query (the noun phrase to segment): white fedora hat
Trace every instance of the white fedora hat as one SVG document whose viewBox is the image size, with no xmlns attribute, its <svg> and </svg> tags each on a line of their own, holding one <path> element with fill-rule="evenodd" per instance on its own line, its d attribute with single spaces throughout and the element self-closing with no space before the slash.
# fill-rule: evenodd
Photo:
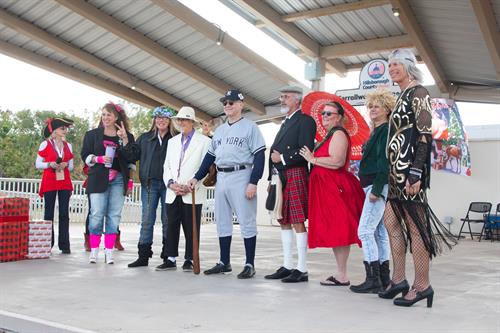
<svg viewBox="0 0 500 333">
<path fill-rule="evenodd" d="M 195 114 L 195 112 L 193 108 L 188 106 L 183 106 L 179 111 L 176 116 L 172 117 L 174 119 L 187 119 L 192 120 L 195 122 L 199 122 L 196 117 Z"/>
</svg>

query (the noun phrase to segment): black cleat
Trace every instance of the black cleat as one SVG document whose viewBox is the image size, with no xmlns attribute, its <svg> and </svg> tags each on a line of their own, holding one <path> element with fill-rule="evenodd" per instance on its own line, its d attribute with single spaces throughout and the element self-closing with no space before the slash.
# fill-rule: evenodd
<svg viewBox="0 0 500 333">
<path fill-rule="evenodd" d="M 290 270 L 282 266 L 274 273 L 269 275 L 267 275 L 263 278 L 268 279 L 282 279 L 288 277 L 292 272 L 292 270 Z"/>
<path fill-rule="evenodd" d="M 228 273 L 232 271 L 232 268 L 230 264 L 226 264 L 228 265 L 219 262 L 213 267 L 209 269 L 204 271 L 205 276 L 206 275 L 219 274 L 224 273 Z"/>
<path fill-rule="evenodd" d="M 252 278 L 255 274 L 256 272 L 253 266 L 249 265 L 245 265 L 243 271 L 237 275 L 237 278 L 240 279 L 247 279 Z"/>
</svg>

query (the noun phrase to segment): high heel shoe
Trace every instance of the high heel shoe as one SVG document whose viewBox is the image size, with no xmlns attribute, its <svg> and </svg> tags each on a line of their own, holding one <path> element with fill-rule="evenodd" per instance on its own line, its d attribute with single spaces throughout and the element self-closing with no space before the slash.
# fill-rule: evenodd
<svg viewBox="0 0 500 333">
<path fill-rule="evenodd" d="M 394 305 L 399 306 L 409 307 L 423 299 L 427 299 L 427 307 L 431 309 L 433 302 L 434 291 L 430 285 L 428 288 L 422 291 L 417 291 L 416 294 L 415 298 L 411 299 L 406 299 L 403 297 L 401 297 L 394 299 Z"/>
<path fill-rule="evenodd" d="M 391 299 L 398 295 L 400 293 L 402 293 L 403 297 L 407 294 L 410 288 L 408 283 L 406 279 L 396 284 L 391 280 L 390 283 L 389 288 L 385 290 L 381 291 L 378 292 L 378 296 L 381 298 L 387 299 Z"/>
</svg>

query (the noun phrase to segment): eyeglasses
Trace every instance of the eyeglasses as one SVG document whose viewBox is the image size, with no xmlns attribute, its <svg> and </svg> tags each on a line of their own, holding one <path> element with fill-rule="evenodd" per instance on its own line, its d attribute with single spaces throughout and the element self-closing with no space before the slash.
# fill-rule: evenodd
<svg viewBox="0 0 500 333">
<path fill-rule="evenodd" d="M 236 102 L 232 101 L 225 101 L 222 103 L 223 105 L 224 106 L 228 105 L 231 106 Z"/>
<path fill-rule="evenodd" d="M 282 95 L 278 98 L 281 100 L 285 100 L 291 97 L 288 95 Z"/>
<path fill-rule="evenodd" d="M 322 111 L 321 114 L 322 116 L 326 116 L 325 115 L 329 117 L 333 115 L 333 114 L 337 114 L 337 115 L 340 113 L 327 111 Z"/>
</svg>

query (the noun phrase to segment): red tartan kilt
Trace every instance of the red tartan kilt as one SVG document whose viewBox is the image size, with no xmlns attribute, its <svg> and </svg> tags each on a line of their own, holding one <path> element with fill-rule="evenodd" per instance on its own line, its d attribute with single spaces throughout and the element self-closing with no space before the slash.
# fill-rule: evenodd
<svg viewBox="0 0 500 333">
<path fill-rule="evenodd" d="M 281 224 L 290 224 L 303 223 L 307 218 L 308 192 L 308 173 L 305 167 L 295 167 L 293 168 L 285 169 L 284 173 L 286 180 L 286 184 L 283 193 L 283 202 L 282 213 L 283 219 L 277 220 Z"/>
</svg>

